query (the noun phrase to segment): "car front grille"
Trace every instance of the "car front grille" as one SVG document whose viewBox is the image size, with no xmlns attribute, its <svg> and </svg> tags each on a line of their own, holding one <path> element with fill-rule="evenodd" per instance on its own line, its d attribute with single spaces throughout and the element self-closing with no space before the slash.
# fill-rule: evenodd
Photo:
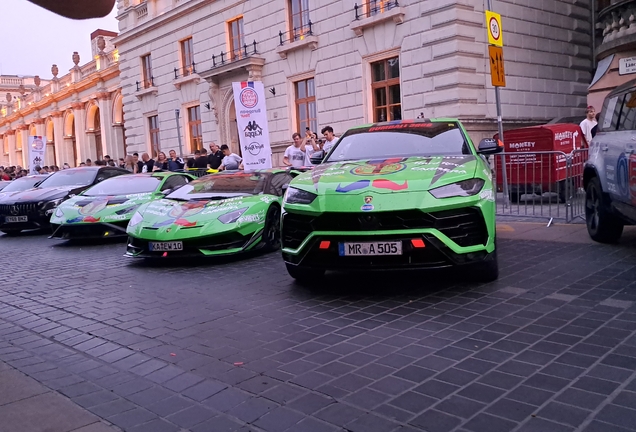
<svg viewBox="0 0 636 432">
<path fill-rule="evenodd" d="M 486 225 L 480 209 L 475 207 L 468 207 L 459 209 L 437 212 L 426 213 L 419 210 L 409 210 L 390 212 L 358 213 L 341 213 L 329 212 L 316 216 L 303 215 L 294 213 L 286 213 L 283 218 L 283 228 L 282 235 L 283 247 L 296 249 L 314 231 L 354 232 L 359 231 L 385 231 L 407 229 L 437 229 L 460 246 L 469 246 L 487 243 L 488 235 Z"/>
<path fill-rule="evenodd" d="M 0 214 L 7 216 L 29 215 L 34 214 L 38 214 L 38 207 L 36 203 L 28 203 L 24 204 L 0 205 Z"/>
</svg>

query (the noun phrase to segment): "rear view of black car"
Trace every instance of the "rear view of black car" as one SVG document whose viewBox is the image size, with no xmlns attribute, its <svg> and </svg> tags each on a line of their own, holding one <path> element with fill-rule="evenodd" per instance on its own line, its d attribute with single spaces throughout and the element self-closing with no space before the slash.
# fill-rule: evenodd
<svg viewBox="0 0 636 432">
<path fill-rule="evenodd" d="M 0 231 L 10 235 L 15 235 L 24 230 L 48 228 L 51 215 L 59 204 L 70 197 L 83 191 L 89 187 L 106 179 L 130 173 L 125 170 L 112 167 L 83 167 L 59 171 L 50 175 L 40 183 L 35 188 L 6 196 L 0 200 Z"/>
</svg>

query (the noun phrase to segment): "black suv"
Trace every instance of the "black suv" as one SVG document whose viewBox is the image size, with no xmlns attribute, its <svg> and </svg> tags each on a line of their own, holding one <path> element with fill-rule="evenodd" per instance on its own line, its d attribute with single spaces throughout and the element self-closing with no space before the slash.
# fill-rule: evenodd
<svg viewBox="0 0 636 432">
<path fill-rule="evenodd" d="M 50 217 L 60 203 L 73 195 L 81 192 L 91 186 L 109 178 L 130 173 L 123 169 L 112 167 L 96 167 L 75 168 L 59 171 L 49 176 L 39 184 L 36 188 L 9 195 L 0 200 L 0 231 L 10 235 L 14 235 L 28 229 L 48 228 L 50 224 Z"/>
<path fill-rule="evenodd" d="M 592 239 L 599 242 L 610 243 L 618 241 L 622 234 L 624 225 L 636 224 L 636 79 L 614 89 L 605 99 L 597 129 L 597 133 L 590 144 L 588 160 L 585 165 L 584 184 L 586 191 L 585 209 L 588 232 Z"/>
</svg>

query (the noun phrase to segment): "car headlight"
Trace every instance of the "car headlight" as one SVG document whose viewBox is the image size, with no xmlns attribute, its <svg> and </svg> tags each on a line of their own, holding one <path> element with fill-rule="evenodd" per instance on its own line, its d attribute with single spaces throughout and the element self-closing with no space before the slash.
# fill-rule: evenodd
<svg viewBox="0 0 636 432">
<path fill-rule="evenodd" d="M 59 218 L 65 217 L 64 216 L 64 214 L 62 210 L 58 207 L 55 212 L 55 216 Z"/>
<path fill-rule="evenodd" d="M 142 222 L 143 218 L 143 216 L 138 212 L 136 212 L 130 220 L 128 226 L 131 227 L 137 225 Z"/>
<path fill-rule="evenodd" d="M 313 193 L 299 189 L 291 187 L 289 187 L 286 192 L 284 202 L 291 204 L 310 204 L 316 199 L 317 195 Z"/>
<path fill-rule="evenodd" d="M 248 207 L 240 209 L 239 209 L 222 215 L 218 217 L 218 220 L 225 224 L 233 223 L 237 221 L 248 208 Z"/>
<path fill-rule="evenodd" d="M 430 192 L 434 197 L 439 199 L 453 197 L 464 197 L 476 195 L 482 188 L 485 182 L 481 179 L 477 178 L 473 178 L 444 186 L 430 190 Z"/>
<path fill-rule="evenodd" d="M 38 203 L 41 208 L 44 209 L 51 209 L 55 208 L 65 200 L 65 198 L 59 198 L 59 199 L 48 201 L 42 201 Z"/>
<path fill-rule="evenodd" d="M 116 211 L 115 213 L 118 215 L 125 215 L 131 213 L 136 210 L 139 206 L 135 206 L 137 205 L 129 207 L 128 207 L 124 209 Z"/>
</svg>

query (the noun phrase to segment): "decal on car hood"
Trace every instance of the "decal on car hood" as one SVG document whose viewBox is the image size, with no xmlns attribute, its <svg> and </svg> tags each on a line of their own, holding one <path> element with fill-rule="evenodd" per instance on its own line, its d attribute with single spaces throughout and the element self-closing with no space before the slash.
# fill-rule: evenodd
<svg viewBox="0 0 636 432">
<path fill-rule="evenodd" d="M 477 165 L 476 157 L 472 155 L 396 158 L 372 160 L 321 164 L 311 171 L 299 176 L 292 182 L 292 186 L 307 186 L 307 190 L 314 190 L 320 194 L 332 194 L 361 193 L 367 190 L 374 190 L 378 192 L 386 192 L 419 191 L 426 190 L 474 176 Z"/>
</svg>

